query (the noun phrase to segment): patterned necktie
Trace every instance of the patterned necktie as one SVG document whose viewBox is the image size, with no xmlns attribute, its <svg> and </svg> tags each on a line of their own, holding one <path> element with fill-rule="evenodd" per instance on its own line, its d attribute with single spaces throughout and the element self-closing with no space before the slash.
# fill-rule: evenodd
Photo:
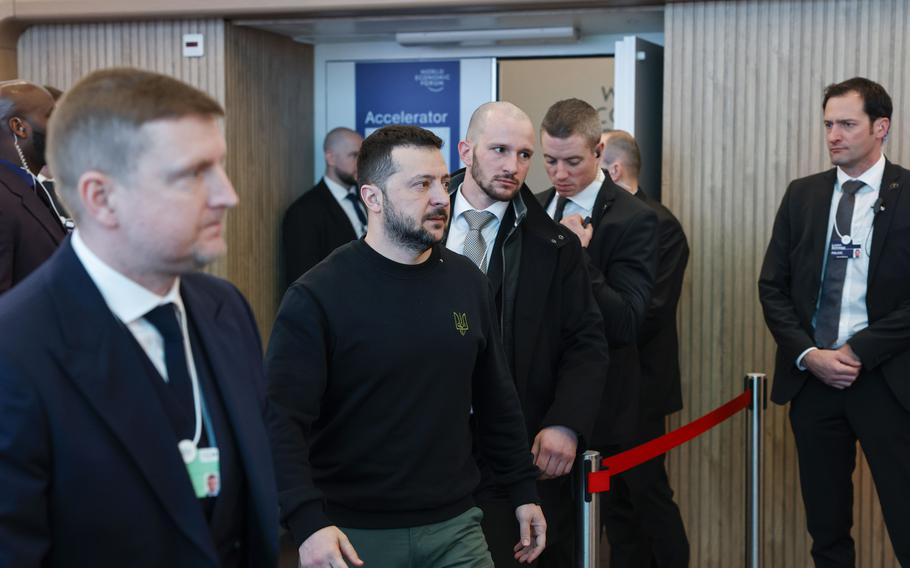
<svg viewBox="0 0 910 568">
<path fill-rule="evenodd" d="M 564 212 L 566 205 L 569 200 L 565 197 L 559 196 L 556 202 L 556 206 L 553 219 L 558 223 L 562 220 Z"/>
<path fill-rule="evenodd" d="M 156 328 L 163 338 L 166 369 L 168 377 L 168 384 L 173 397 L 184 416 L 191 420 L 195 417 L 194 408 L 194 399 L 182 331 L 177 318 L 176 304 L 171 303 L 158 306 L 146 314 L 144 318 Z"/>
<path fill-rule="evenodd" d="M 817 346 L 823 348 L 830 348 L 835 344 L 838 336 L 839 323 L 841 312 L 842 296 L 848 258 L 836 258 L 830 255 L 832 243 L 841 242 L 841 236 L 852 235 L 851 229 L 853 212 L 856 192 L 866 184 L 860 180 L 849 180 L 842 185 L 842 194 L 837 207 L 835 218 L 835 226 L 832 230 L 826 251 L 827 259 L 818 310 L 816 314 L 816 321 L 814 338 Z"/>
<path fill-rule="evenodd" d="M 463 254 L 467 257 L 484 272 L 486 272 L 486 254 L 487 244 L 482 235 L 482 229 L 497 218 L 493 213 L 486 211 L 468 210 L 463 213 L 464 217 L 468 224 L 469 229 L 464 241 Z"/>
<path fill-rule="evenodd" d="M 354 192 L 350 192 L 344 197 L 352 204 L 355 211 L 357 217 L 361 224 L 362 228 L 365 228 L 367 225 L 367 219 L 363 210 L 363 206 L 361 201 L 358 195 Z"/>
</svg>

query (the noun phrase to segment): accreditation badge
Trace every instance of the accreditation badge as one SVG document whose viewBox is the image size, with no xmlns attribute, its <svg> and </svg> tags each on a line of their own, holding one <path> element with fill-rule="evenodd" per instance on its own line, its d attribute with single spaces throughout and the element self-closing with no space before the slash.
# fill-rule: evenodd
<svg viewBox="0 0 910 568">
<path fill-rule="evenodd" d="M 221 491 L 220 460 L 218 447 L 209 448 L 199 448 L 192 460 L 186 461 L 187 470 L 197 498 L 217 497 Z"/>
</svg>

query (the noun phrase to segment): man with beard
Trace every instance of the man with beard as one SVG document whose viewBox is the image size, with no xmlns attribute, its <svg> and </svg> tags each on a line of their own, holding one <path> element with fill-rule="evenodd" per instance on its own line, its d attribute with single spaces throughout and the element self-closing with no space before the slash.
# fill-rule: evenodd
<svg viewBox="0 0 910 568">
<path fill-rule="evenodd" d="M 486 272 L 493 287 L 506 356 L 517 386 L 539 478 L 538 488 L 549 527 L 549 546 L 539 560 L 540 567 L 573 567 L 575 513 L 570 472 L 578 451 L 589 441 L 599 405 L 608 358 L 602 318 L 594 300 L 580 245 L 570 230 L 551 221 L 524 182 L 534 149 L 535 130 L 527 114 L 509 102 L 492 102 L 478 107 L 471 119 L 466 138 L 458 145 L 462 160 L 469 168 L 455 173 L 451 184 L 452 220 L 446 243 L 448 249 L 465 255 Z M 483 528 L 497 568 L 514 564 L 512 549 L 517 535 L 507 494 L 495 484 L 489 465 L 478 455 L 483 481 L 475 496 L 484 513 Z"/>
<path fill-rule="evenodd" d="M 429 131 L 409 126 L 387 126 L 365 139 L 358 160 L 362 197 L 369 214 L 370 230 L 364 239 L 347 244 L 292 285 L 285 296 L 273 330 L 267 356 L 272 440 L 279 486 L 281 514 L 299 546 L 300 563 L 305 567 L 383 566 L 394 567 L 493 566 L 480 525 L 481 513 L 471 498 L 480 476 L 472 455 L 470 416 L 476 421 L 480 451 L 510 497 L 521 534 L 513 556 L 521 562 L 533 562 L 544 548 L 546 525 L 536 496 L 535 477 L 518 400 L 499 341 L 494 302 L 486 278 L 466 259 L 439 246 L 449 218 L 448 174 L 440 150 L 441 140 Z"/>
<path fill-rule="evenodd" d="M 54 99 L 46 90 L 39 86 L 23 81 L 15 80 L 0 83 L 0 203 L 0 294 L 21 281 L 52 255 L 67 234 L 59 216 L 55 213 L 49 193 L 37 182 L 36 176 L 46 164 L 45 151 L 45 136 L 48 120 L 54 107 Z"/>
<path fill-rule="evenodd" d="M 362 139 L 358 133 L 348 128 L 339 127 L 330 131 L 324 140 L 325 174 L 317 185 L 293 202 L 286 212 L 282 226 L 282 239 L 286 287 L 340 246 L 363 235 L 366 231 L 366 215 L 357 189 L 356 174 L 356 162 Z"/>
</svg>

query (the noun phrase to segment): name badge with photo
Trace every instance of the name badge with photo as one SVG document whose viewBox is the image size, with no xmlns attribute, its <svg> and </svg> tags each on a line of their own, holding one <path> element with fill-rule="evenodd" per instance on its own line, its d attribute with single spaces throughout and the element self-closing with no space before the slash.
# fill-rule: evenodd
<svg viewBox="0 0 910 568">
<path fill-rule="evenodd" d="M 853 259 L 860 258 L 862 251 L 862 244 L 851 242 L 846 244 L 836 241 L 831 243 L 829 256 L 836 259 Z"/>
<path fill-rule="evenodd" d="M 220 466 L 220 457 L 218 448 L 200 448 L 196 454 L 195 458 L 185 464 L 197 498 L 215 497 L 219 495 L 221 487 Z"/>
</svg>

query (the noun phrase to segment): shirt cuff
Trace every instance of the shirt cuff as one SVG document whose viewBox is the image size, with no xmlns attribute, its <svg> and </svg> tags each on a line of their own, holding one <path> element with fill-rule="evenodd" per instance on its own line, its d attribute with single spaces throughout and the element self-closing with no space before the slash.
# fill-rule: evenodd
<svg viewBox="0 0 910 568">
<path fill-rule="evenodd" d="M 806 371 L 807 367 L 803 363 L 804 357 L 811 351 L 819 349 L 813 346 L 809 348 L 804 351 L 798 356 L 796 360 L 796 364 L 797 368 L 801 371 Z"/>
</svg>

